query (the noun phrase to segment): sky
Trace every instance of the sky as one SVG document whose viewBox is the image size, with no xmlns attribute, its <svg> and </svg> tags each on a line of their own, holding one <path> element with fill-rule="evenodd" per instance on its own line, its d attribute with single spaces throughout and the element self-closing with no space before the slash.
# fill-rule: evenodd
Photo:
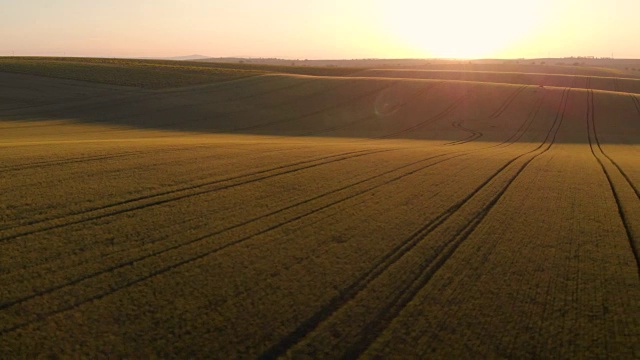
<svg viewBox="0 0 640 360">
<path fill-rule="evenodd" d="M 640 0 L 341 0 L 99 0 L 0 0 L 0 55 L 49 56 L 134 57 L 163 57 L 201 54 L 213 57 L 275 57 L 291 59 L 418 58 L 524 58 L 588 56 L 626 58 L 640 58 Z"/>
</svg>

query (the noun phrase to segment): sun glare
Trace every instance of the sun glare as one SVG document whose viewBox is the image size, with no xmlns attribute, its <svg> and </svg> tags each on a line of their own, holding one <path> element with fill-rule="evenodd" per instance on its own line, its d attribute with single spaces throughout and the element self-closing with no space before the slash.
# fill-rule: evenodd
<svg viewBox="0 0 640 360">
<path fill-rule="evenodd" d="M 539 2 L 532 1 L 524 2 L 509 0 L 492 0 L 478 1 L 474 0 L 442 1 L 399 0 L 392 4 L 386 3 L 381 9 L 387 31 L 405 46 L 413 50 L 417 56 L 424 57 L 459 58 L 478 58 L 504 56 L 510 46 L 527 36 L 539 24 Z"/>
</svg>

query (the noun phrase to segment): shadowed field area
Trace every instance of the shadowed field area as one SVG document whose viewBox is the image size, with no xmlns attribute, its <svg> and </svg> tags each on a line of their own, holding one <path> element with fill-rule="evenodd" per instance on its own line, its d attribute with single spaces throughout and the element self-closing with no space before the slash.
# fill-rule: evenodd
<svg viewBox="0 0 640 360">
<path fill-rule="evenodd" d="M 425 71 L 361 69 L 353 76 L 315 76 L 267 73 L 243 76 L 215 83 L 156 90 L 0 72 L 0 260 L 0 350 L 9 357 L 41 355 L 91 356 L 262 358 L 292 357 L 335 358 L 439 358 L 499 357 L 516 358 L 637 358 L 640 354 L 640 98 L 636 80 L 592 75 Z"/>
</svg>

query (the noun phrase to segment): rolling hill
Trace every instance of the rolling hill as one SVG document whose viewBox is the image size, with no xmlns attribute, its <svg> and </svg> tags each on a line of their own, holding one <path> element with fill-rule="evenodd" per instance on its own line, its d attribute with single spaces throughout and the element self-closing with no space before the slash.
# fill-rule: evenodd
<svg viewBox="0 0 640 360">
<path fill-rule="evenodd" d="M 0 122 L 0 219 L 0 348 L 8 357 L 57 356 L 153 357 L 291 358 L 460 358 L 479 357 L 534 358 L 636 358 L 640 351 L 640 114 L 637 80 L 592 74 L 534 74 L 530 72 L 348 69 L 322 77 L 295 69 L 272 71 L 241 68 L 242 76 L 176 69 L 152 65 L 156 75 L 144 70 L 148 63 L 74 64 L 71 76 L 58 76 L 70 63 L 58 60 L 54 77 L 40 77 L 48 66 L 0 64 Z M 136 87 L 120 74 L 140 70 Z"/>
</svg>

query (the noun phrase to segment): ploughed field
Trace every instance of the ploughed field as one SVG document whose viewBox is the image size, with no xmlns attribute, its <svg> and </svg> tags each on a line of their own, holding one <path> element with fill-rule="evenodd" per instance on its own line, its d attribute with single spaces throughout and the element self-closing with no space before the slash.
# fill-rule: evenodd
<svg viewBox="0 0 640 360">
<path fill-rule="evenodd" d="M 504 75 L 468 74 L 466 80 L 369 70 L 350 78 L 262 74 L 208 85 L 152 90 L 0 72 L 0 355 L 8 358 L 34 355 L 239 358 L 312 357 L 417 358 L 500 357 L 519 358 L 638 358 L 640 354 L 640 100 L 632 79 L 538 77 L 515 74 L 510 82 Z"/>
</svg>

